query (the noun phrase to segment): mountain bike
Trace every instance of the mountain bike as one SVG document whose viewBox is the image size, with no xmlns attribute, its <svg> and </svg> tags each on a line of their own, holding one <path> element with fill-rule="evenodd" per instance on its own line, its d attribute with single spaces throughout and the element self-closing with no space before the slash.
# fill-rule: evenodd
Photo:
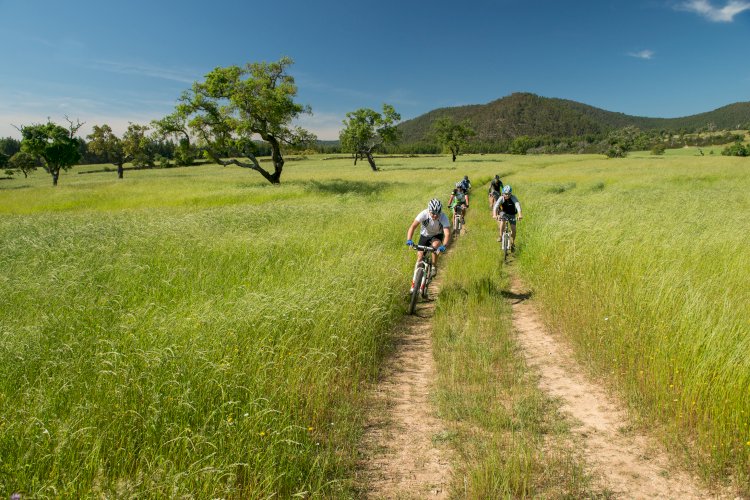
<svg viewBox="0 0 750 500">
<path fill-rule="evenodd" d="M 503 252 L 504 256 L 504 261 L 507 261 L 509 253 L 512 251 L 511 238 L 512 233 L 511 227 L 511 223 L 516 223 L 516 217 L 508 215 L 504 213 L 500 215 L 500 219 L 505 221 L 503 234 L 501 236 L 501 248 Z"/>
<path fill-rule="evenodd" d="M 459 237 L 460 233 L 463 226 L 463 211 L 464 213 L 463 205 L 460 204 L 453 207 L 453 225 L 454 237 Z"/>
<path fill-rule="evenodd" d="M 414 285 L 411 291 L 409 309 L 409 314 L 414 314 L 418 297 L 421 294 L 423 299 L 427 299 L 428 295 L 428 287 L 432 279 L 432 260 L 431 253 L 437 250 L 431 246 L 415 245 L 411 248 L 415 250 L 424 252 L 422 260 L 417 263 L 417 268 L 414 277 Z"/>
</svg>

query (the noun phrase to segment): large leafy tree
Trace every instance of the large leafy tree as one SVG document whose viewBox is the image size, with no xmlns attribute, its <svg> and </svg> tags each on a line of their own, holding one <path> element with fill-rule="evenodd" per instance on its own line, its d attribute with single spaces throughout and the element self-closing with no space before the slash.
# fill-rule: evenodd
<svg viewBox="0 0 750 500">
<path fill-rule="evenodd" d="M 39 159 L 42 167 L 52 176 L 53 186 L 57 186 L 60 172 L 62 170 L 68 170 L 80 160 L 79 141 L 74 135 L 83 124 L 79 122 L 75 124 L 71 123 L 68 129 L 49 121 L 48 123 L 25 126 L 20 129 L 22 136 L 21 151 L 28 153 Z"/>
<path fill-rule="evenodd" d="M 355 164 L 358 157 L 367 158 L 369 164 L 373 171 L 378 170 L 373 158 L 373 152 L 382 145 L 397 142 L 400 136 L 400 131 L 395 125 L 401 118 L 400 114 L 396 112 L 393 106 L 384 103 L 382 114 L 368 108 L 362 108 L 346 114 L 346 118 L 343 122 L 344 127 L 340 134 L 340 142 L 343 151 L 354 153 L 355 157 Z"/>
<path fill-rule="evenodd" d="M 293 77 L 286 72 L 293 61 L 285 56 L 276 62 L 249 63 L 243 67 L 233 66 L 216 68 L 205 76 L 204 81 L 194 83 L 191 89 L 182 95 L 174 113 L 160 121 L 165 126 L 160 130 L 168 130 L 171 125 L 174 132 L 186 126 L 195 136 L 209 159 L 222 165 L 233 164 L 256 171 L 271 183 L 279 184 L 283 168 L 282 144 L 296 146 L 315 140 L 315 136 L 302 128 L 291 126 L 292 121 L 303 113 L 311 113 L 310 108 L 294 102 L 297 90 Z M 256 156 L 256 148 L 253 138 L 258 136 L 270 145 L 274 171 L 268 171 L 261 166 Z M 234 156 L 239 153 L 249 161 Z"/>
<path fill-rule="evenodd" d="M 432 132 L 437 141 L 444 147 L 451 151 L 453 163 L 462 150 L 468 144 L 468 140 L 476 134 L 469 120 L 465 120 L 461 123 L 457 123 L 450 117 L 444 117 L 434 121 L 432 125 Z"/>
</svg>

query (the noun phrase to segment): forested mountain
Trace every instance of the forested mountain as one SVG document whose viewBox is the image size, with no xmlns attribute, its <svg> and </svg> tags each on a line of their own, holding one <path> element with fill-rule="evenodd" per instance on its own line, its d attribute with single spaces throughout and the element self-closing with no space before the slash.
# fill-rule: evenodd
<svg viewBox="0 0 750 500">
<path fill-rule="evenodd" d="M 750 102 L 734 103 L 709 112 L 678 118 L 655 118 L 632 116 L 621 113 L 612 112 L 570 100 L 543 97 L 529 93 L 516 93 L 483 105 L 472 105 L 437 109 L 398 125 L 403 133 L 403 143 L 429 142 L 428 135 L 433 121 L 444 116 L 451 117 L 456 121 L 469 120 L 477 133 L 476 140 L 490 142 L 507 141 L 519 136 L 560 138 L 567 137 L 598 136 L 610 130 L 631 126 L 644 130 L 696 131 L 700 129 L 733 129 L 750 127 Z"/>
</svg>

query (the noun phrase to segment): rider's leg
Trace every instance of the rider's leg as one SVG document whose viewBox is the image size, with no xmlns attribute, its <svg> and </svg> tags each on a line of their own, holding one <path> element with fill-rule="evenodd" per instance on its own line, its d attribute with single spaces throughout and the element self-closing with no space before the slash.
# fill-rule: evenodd
<svg viewBox="0 0 750 500">
<path fill-rule="evenodd" d="M 422 260 L 424 255 L 424 251 L 418 251 L 417 254 L 417 259 L 414 267 L 414 271 L 411 286 L 411 290 L 413 290 L 415 285 L 416 275 L 419 264 Z"/>
<path fill-rule="evenodd" d="M 514 223 L 510 223 L 511 225 L 511 248 L 514 248 L 515 246 L 516 232 L 516 224 Z"/>
<path fill-rule="evenodd" d="M 506 222 L 504 218 L 502 218 L 498 221 L 499 231 L 499 236 L 497 241 L 502 241 L 502 237 L 504 232 L 504 226 Z"/>
<path fill-rule="evenodd" d="M 438 253 L 436 252 L 432 252 L 432 265 L 433 263 L 432 272 L 432 277 L 436 276 L 437 269 Z M 439 239 L 435 238 L 431 243 L 432 247 L 437 250 L 437 249 L 442 243 L 443 242 Z"/>
</svg>

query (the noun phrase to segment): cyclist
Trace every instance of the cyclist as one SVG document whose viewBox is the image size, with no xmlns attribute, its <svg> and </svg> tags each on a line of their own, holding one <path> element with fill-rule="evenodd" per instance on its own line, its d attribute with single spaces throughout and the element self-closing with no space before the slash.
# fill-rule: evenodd
<svg viewBox="0 0 750 500">
<path fill-rule="evenodd" d="M 468 176 L 465 175 L 463 179 L 460 182 L 462 185 L 464 189 L 465 193 L 469 193 L 471 189 L 471 184 L 469 180 Z"/>
<path fill-rule="evenodd" d="M 498 220 L 500 235 L 497 241 L 502 241 L 502 236 L 506 223 L 511 224 L 511 251 L 515 251 L 516 227 L 516 220 L 522 220 L 521 206 L 516 196 L 512 194 L 512 189 L 509 184 L 503 187 L 502 196 L 498 199 L 493 208 L 493 217 Z"/>
<path fill-rule="evenodd" d="M 500 194 L 503 188 L 503 184 L 501 180 L 499 175 L 495 175 L 495 177 L 491 180 L 488 192 L 489 200 L 489 206 L 491 210 L 492 210 L 496 201 L 500 198 Z"/>
<path fill-rule="evenodd" d="M 462 217 L 462 223 L 465 224 L 465 219 L 466 211 L 469 206 L 469 197 L 466 193 L 461 182 L 458 182 L 449 199 L 448 204 L 452 211 L 458 210 Z"/>
<path fill-rule="evenodd" d="M 407 240 L 406 244 L 410 247 L 416 245 L 412 239 L 414 232 L 418 226 L 421 226 L 418 244 L 424 246 L 431 246 L 438 251 L 432 253 L 432 278 L 436 275 L 437 270 L 436 265 L 438 259 L 438 255 L 445 252 L 451 236 L 450 227 L 450 223 L 446 215 L 442 211 L 442 203 L 437 199 L 433 199 L 429 201 L 427 209 L 419 213 L 408 229 L 407 234 Z M 423 259 L 424 251 L 419 251 L 417 257 L 417 262 L 415 265 L 415 275 L 416 273 L 416 265 Z M 412 279 L 412 291 L 415 283 Z"/>
</svg>

